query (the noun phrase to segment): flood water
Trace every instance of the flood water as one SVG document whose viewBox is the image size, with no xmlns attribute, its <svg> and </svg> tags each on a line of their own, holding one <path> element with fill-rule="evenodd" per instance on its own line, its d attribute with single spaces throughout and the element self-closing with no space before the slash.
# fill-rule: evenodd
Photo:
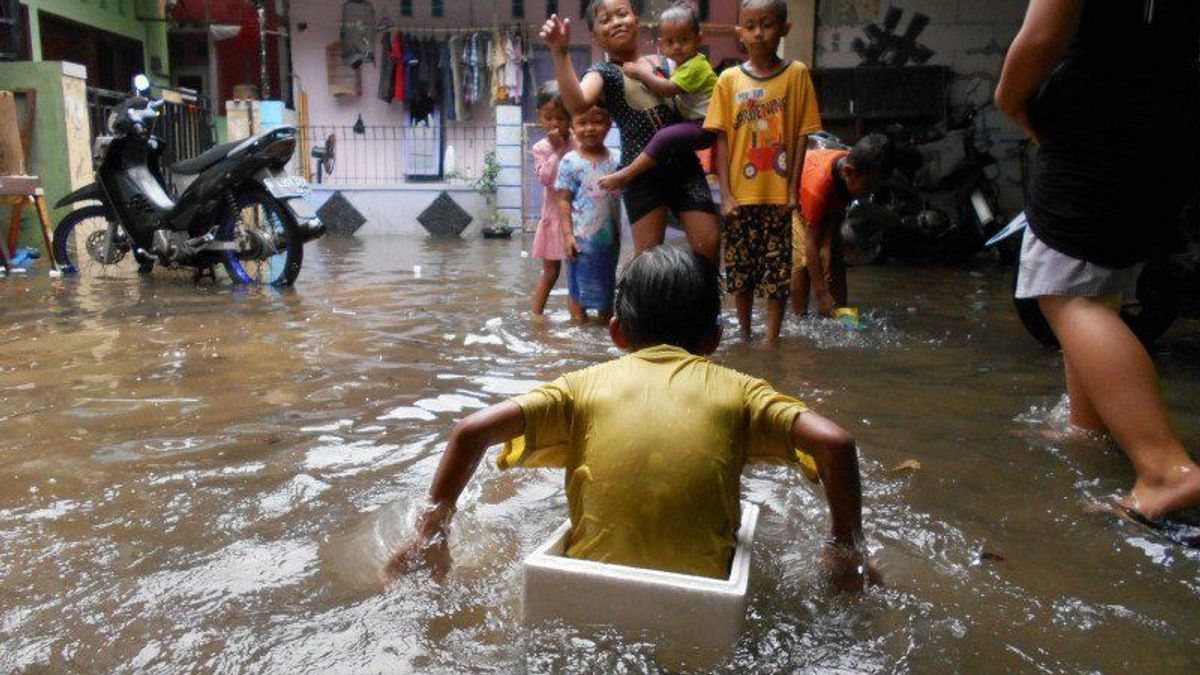
<svg viewBox="0 0 1200 675">
<path fill-rule="evenodd" d="M 41 277 L 0 280 L 0 672 L 269 673 L 657 672 L 648 645 L 556 626 L 527 630 L 520 623 L 521 559 L 560 525 L 567 511 L 560 473 L 546 470 L 499 472 L 487 461 L 463 496 L 451 544 L 457 564 L 444 586 L 414 576 L 383 592 L 375 581 L 388 547 L 398 544 L 428 484 L 453 421 L 574 368 L 615 357 L 604 331 L 571 326 L 562 295 L 553 296 L 547 320 L 531 321 L 527 301 L 538 269 L 523 253 L 532 242 L 327 239 L 311 245 L 296 289 L 240 291 L 178 279 L 82 281 Z M 715 359 L 770 381 L 851 429 L 862 447 L 867 537 L 887 584 L 856 597 L 829 593 L 816 569 L 827 520 L 823 498 L 796 472 L 774 467 L 750 467 L 743 484 L 746 498 L 761 504 L 747 628 L 733 655 L 716 670 L 729 673 L 1200 672 L 1200 552 L 1184 550 L 1085 506 L 1132 483 L 1132 469 L 1113 443 L 1066 428 L 1059 356 L 1028 339 L 1010 308 L 1007 273 L 982 264 L 971 269 L 853 268 L 850 287 L 871 328 L 853 335 L 831 321 L 789 319 L 779 351 L 727 340 Z M 1181 320 L 1163 340 L 1157 358 L 1174 421 L 1193 449 L 1200 441 L 1200 324 Z M 895 471 L 906 460 L 918 460 L 919 470 Z M 725 335 L 737 335 L 731 311 Z"/>
</svg>

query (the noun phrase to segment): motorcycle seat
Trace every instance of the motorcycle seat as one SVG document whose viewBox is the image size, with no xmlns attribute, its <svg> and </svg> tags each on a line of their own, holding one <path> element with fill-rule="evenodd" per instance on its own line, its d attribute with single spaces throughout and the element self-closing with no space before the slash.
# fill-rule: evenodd
<svg viewBox="0 0 1200 675">
<path fill-rule="evenodd" d="M 195 175 L 214 165 L 227 157 L 232 150 L 238 146 L 241 142 L 231 142 L 216 146 L 196 157 L 178 162 L 170 166 L 170 171 L 175 174 L 182 175 Z"/>
</svg>

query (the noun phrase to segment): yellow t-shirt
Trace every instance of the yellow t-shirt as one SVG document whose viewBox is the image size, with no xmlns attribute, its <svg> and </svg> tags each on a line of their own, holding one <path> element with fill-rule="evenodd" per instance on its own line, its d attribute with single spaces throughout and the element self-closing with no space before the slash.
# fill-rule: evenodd
<svg viewBox="0 0 1200 675">
<path fill-rule="evenodd" d="M 525 434 L 506 445 L 497 465 L 503 469 L 517 466 L 566 468 L 565 482 L 572 528 L 565 553 L 570 557 L 717 578 L 727 577 L 740 517 L 740 474 L 748 459 L 798 464 L 815 481 L 815 466 L 811 458 L 791 446 L 790 433 L 796 417 L 807 408 L 795 399 L 780 394 L 763 380 L 752 378 L 675 347 L 663 345 L 644 349 L 613 361 L 568 374 L 514 399 L 524 412 Z"/>
<path fill-rule="evenodd" d="M 720 76 L 712 94 L 704 124 L 704 129 L 725 133 L 730 151 L 730 189 L 740 205 L 788 204 L 790 200 L 787 181 L 790 159 L 796 151 L 798 138 L 822 129 L 817 100 L 807 66 L 793 60 L 771 77 L 762 78 L 749 74 L 743 66 L 726 69 Z"/>
</svg>

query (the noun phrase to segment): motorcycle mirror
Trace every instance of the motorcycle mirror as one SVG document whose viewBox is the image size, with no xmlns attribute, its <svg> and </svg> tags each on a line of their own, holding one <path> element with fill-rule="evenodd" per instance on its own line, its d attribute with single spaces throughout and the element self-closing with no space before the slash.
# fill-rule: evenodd
<svg viewBox="0 0 1200 675">
<path fill-rule="evenodd" d="M 141 95 L 148 93 L 150 88 L 150 80 L 143 74 L 138 74 L 133 79 L 133 84 L 135 92 Z"/>
</svg>

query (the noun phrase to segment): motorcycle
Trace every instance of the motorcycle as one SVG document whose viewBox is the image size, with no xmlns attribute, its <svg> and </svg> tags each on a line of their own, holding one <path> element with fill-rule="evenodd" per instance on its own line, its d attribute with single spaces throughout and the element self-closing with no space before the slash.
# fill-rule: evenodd
<svg viewBox="0 0 1200 675">
<path fill-rule="evenodd" d="M 980 109 L 970 106 L 957 118 L 919 138 L 898 124 L 888 128 L 896 153 L 896 168 L 891 178 L 871 194 L 852 203 L 843 222 L 841 232 L 850 262 L 877 264 L 892 258 L 945 261 L 961 260 L 982 249 L 984 242 L 1001 228 L 998 187 L 986 170 L 997 163 L 995 158 L 977 146 L 975 135 L 975 121 Z M 1012 256 L 1016 251 L 1005 249 L 1003 255 Z"/>
<path fill-rule="evenodd" d="M 296 149 L 297 129 L 283 126 L 242 140 L 217 146 L 194 158 L 174 163 L 169 169 L 185 186 L 175 196 L 164 179 L 161 163 L 165 142 L 151 133 L 163 101 L 149 98 L 149 80 L 142 74 L 134 78 L 134 93 L 115 108 L 108 121 L 109 134 L 96 139 L 96 181 L 58 200 L 58 207 L 80 202 L 99 202 L 73 211 L 58 224 L 54 233 L 54 252 L 67 274 L 116 274 L 136 268 L 138 274 L 149 274 L 156 264 L 169 268 L 193 268 L 198 278 L 221 264 L 234 283 L 285 286 L 293 283 L 301 270 L 304 243 L 323 235 L 326 229 L 302 197 L 310 191 L 306 180 L 286 174 L 285 167 Z"/>
</svg>

